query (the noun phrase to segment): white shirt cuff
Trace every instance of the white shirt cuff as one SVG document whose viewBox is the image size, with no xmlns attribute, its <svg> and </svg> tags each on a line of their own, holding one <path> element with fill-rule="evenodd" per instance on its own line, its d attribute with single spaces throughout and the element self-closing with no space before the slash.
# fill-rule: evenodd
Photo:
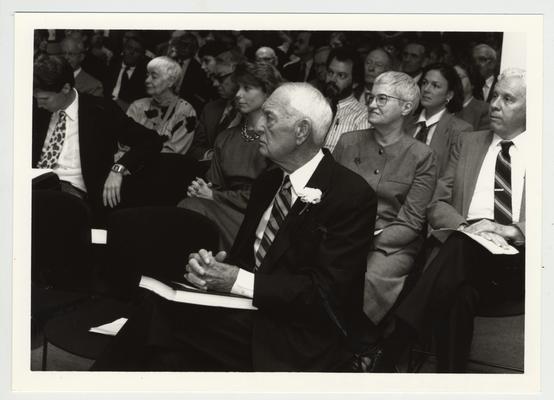
<svg viewBox="0 0 554 400">
<path fill-rule="evenodd" d="M 236 281 L 231 289 L 231 293 L 243 296 L 250 298 L 253 298 L 254 280 L 254 274 L 250 272 L 243 269 L 239 269 L 239 273 L 238 273 Z"/>
</svg>

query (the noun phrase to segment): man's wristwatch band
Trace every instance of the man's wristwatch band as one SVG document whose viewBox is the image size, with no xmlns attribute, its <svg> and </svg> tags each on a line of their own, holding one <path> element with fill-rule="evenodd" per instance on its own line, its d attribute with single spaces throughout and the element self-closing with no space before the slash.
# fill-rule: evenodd
<svg viewBox="0 0 554 400">
<path fill-rule="evenodd" d="M 116 173 L 122 174 L 122 175 L 126 173 L 127 169 L 126 167 L 121 164 L 115 164 L 111 167 L 111 171 L 115 172 Z"/>
</svg>

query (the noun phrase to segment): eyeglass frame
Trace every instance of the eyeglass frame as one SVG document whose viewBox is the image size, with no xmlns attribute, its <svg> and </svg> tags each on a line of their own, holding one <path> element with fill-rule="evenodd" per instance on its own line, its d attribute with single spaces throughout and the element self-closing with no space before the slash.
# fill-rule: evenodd
<svg viewBox="0 0 554 400">
<path fill-rule="evenodd" d="M 368 107 L 372 103 L 374 98 L 378 107 L 385 107 L 389 100 L 389 98 L 392 98 L 402 102 L 406 102 L 407 100 L 393 96 L 389 95 L 383 93 L 375 95 L 373 93 L 369 92 L 364 94 L 364 98 Z M 377 98 L 380 96 L 384 96 L 384 100 L 383 104 L 380 104 L 380 102 Z"/>
<path fill-rule="evenodd" d="M 220 84 L 225 80 L 225 79 L 233 74 L 233 70 L 232 72 L 227 73 L 219 76 L 214 74 L 212 78 Z"/>
</svg>

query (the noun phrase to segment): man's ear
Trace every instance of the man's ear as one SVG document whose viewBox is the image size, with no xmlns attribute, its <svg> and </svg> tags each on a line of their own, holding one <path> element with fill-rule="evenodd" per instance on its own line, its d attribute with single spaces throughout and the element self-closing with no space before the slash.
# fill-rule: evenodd
<svg viewBox="0 0 554 400">
<path fill-rule="evenodd" d="M 297 145 L 299 145 L 305 142 L 309 136 L 311 132 L 311 121 L 305 118 L 303 118 L 296 123 L 295 128 L 295 132 Z"/>
<path fill-rule="evenodd" d="M 72 87 L 69 83 L 65 83 L 62 88 L 61 91 L 62 93 L 66 95 L 70 93 L 72 89 Z"/>
</svg>

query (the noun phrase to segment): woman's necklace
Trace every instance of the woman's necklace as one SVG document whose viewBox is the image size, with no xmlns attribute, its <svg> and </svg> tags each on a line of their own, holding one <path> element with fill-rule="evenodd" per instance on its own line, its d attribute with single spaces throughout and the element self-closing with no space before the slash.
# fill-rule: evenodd
<svg viewBox="0 0 554 400">
<path fill-rule="evenodd" d="M 255 131 L 251 129 L 247 129 L 247 125 L 245 121 L 241 128 L 241 136 L 244 141 L 248 143 L 256 141 L 259 139 L 260 135 L 255 132 Z"/>
</svg>

